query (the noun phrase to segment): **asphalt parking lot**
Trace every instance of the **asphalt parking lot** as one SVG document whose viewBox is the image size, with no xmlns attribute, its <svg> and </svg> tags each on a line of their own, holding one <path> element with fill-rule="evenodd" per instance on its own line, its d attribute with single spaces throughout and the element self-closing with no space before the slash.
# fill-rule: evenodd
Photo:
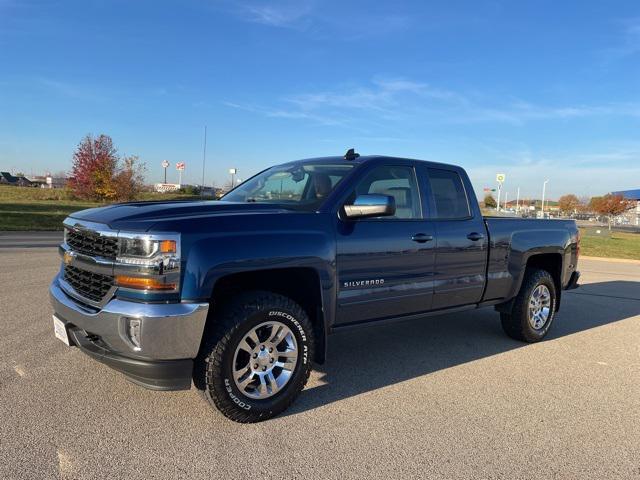
<svg viewBox="0 0 640 480">
<path fill-rule="evenodd" d="M 527 346 L 504 336 L 496 313 L 490 309 L 342 333 L 330 338 L 329 362 L 314 372 L 309 384 L 291 410 L 271 421 L 252 425 L 236 425 L 215 412 L 194 392 L 152 392 L 133 385 L 118 374 L 54 339 L 46 286 L 59 266 L 55 248 L 48 246 L 0 248 L 0 479 L 72 478 L 486 478 L 611 478 L 640 479 L 640 264 L 582 260 L 583 287 L 565 294 L 562 309 L 547 341 Z"/>
</svg>

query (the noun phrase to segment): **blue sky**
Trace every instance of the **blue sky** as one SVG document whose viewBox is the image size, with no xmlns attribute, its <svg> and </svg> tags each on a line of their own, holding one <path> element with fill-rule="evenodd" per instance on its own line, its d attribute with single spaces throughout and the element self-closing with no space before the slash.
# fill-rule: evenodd
<svg viewBox="0 0 640 480">
<path fill-rule="evenodd" d="M 496 172 L 507 173 L 505 189 L 513 199 L 519 185 L 522 197 L 540 196 L 542 180 L 549 178 L 548 190 L 553 198 L 569 191 L 583 196 L 640 187 L 640 4 L 636 1 L 519 1 L 391 1 L 387 2 L 299 0 L 295 1 L 66 1 L 0 0 L 0 168 L 32 172 L 68 170 L 75 145 L 86 133 L 109 133 L 122 154 L 137 154 L 148 166 L 147 180 L 161 180 L 161 160 L 187 162 L 186 180 L 198 183 L 201 173 L 203 125 L 208 125 L 207 183 L 223 184 L 232 165 L 243 179 L 268 165 L 305 157 L 341 154 L 351 146 L 363 154 L 387 154 L 460 164 L 468 169 L 478 193 L 494 183 Z"/>
</svg>

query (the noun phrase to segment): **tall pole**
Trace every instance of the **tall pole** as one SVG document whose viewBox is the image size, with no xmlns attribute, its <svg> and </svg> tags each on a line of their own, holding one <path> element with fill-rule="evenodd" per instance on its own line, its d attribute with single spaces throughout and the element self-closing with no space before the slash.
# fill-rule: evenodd
<svg viewBox="0 0 640 480">
<path fill-rule="evenodd" d="M 206 156 L 207 136 L 207 127 L 205 124 L 204 129 L 204 135 L 203 156 L 202 176 L 201 187 L 201 198 L 203 198 L 204 194 L 205 169 Z"/>
<path fill-rule="evenodd" d="M 497 207 L 497 211 L 500 211 L 501 192 L 502 183 L 500 181 L 498 184 L 498 192 Z"/>
<path fill-rule="evenodd" d="M 231 168 L 229 169 L 229 173 L 231 176 L 231 189 L 235 188 L 235 176 L 237 173 L 237 168 Z"/>
<path fill-rule="evenodd" d="M 542 204 L 541 208 L 542 218 L 544 218 L 544 205 L 546 189 L 546 185 L 549 181 L 548 179 L 543 182 L 542 199 Z"/>
</svg>

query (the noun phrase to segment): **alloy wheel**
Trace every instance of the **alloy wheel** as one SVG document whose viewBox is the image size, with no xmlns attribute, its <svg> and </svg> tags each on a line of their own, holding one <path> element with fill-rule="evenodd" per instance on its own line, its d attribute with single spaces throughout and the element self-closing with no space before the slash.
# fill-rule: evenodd
<svg viewBox="0 0 640 480">
<path fill-rule="evenodd" d="M 276 394 L 287 385 L 293 374 L 298 358 L 298 347 L 295 335 L 287 325 L 277 321 L 271 321 L 262 323 L 254 327 L 245 334 L 236 348 L 233 360 L 233 378 L 238 389 L 248 397 L 259 400 L 268 398 Z"/>
<path fill-rule="evenodd" d="M 547 285 L 538 285 L 533 291 L 530 297 L 529 303 L 528 316 L 530 326 L 536 330 L 541 330 L 547 323 L 551 315 L 551 295 Z"/>
</svg>

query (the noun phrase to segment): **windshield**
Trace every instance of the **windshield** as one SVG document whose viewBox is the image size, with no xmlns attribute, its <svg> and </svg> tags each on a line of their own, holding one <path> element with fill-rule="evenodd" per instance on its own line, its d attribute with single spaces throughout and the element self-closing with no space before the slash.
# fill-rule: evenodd
<svg viewBox="0 0 640 480">
<path fill-rule="evenodd" d="M 313 210 L 319 207 L 328 196 L 352 168 L 353 164 L 323 164 L 301 163 L 273 167 L 259 174 L 245 182 L 221 198 L 222 201 L 237 202 L 253 202 L 279 204 L 309 210 Z"/>
</svg>

